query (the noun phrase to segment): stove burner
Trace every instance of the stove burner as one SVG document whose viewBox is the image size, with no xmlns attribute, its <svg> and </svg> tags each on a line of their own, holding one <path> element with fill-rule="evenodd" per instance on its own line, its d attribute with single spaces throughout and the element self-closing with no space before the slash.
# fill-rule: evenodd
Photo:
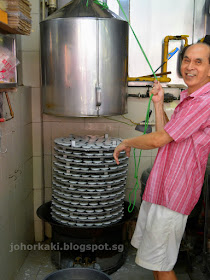
<svg viewBox="0 0 210 280">
<path fill-rule="evenodd" d="M 51 202 L 47 202 L 38 208 L 37 213 L 38 217 L 52 225 L 52 242 L 55 246 L 55 249 L 51 250 L 51 257 L 52 261 L 56 266 L 59 269 L 75 267 L 89 267 L 98 269 L 109 274 L 114 272 L 123 265 L 126 259 L 129 241 L 129 227 L 130 221 L 136 217 L 137 213 L 136 207 L 132 213 L 128 213 L 128 202 L 123 201 L 124 215 L 120 221 L 114 224 L 100 226 L 96 228 L 90 227 L 84 227 L 82 228 L 75 226 L 62 225 L 54 220 L 51 215 Z"/>
</svg>

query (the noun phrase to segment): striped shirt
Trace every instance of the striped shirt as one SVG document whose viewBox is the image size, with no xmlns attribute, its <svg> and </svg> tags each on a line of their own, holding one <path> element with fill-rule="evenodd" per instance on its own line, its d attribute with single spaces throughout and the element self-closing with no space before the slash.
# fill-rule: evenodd
<svg viewBox="0 0 210 280">
<path fill-rule="evenodd" d="M 188 96 L 188 90 L 184 90 L 181 94 L 180 104 L 175 109 L 170 121 L 165 125 L 164 129 L 174 140 L 163 147 L 159 148 L 152 170 L 148 179 L 143 198 L 143 200 L 156 204 L 164 206 L 174 211 L 187 215 L 191 213 L 199 198 L 202 189 L 206 167 L 210 150 L 210 82 Z"/>
</svg>

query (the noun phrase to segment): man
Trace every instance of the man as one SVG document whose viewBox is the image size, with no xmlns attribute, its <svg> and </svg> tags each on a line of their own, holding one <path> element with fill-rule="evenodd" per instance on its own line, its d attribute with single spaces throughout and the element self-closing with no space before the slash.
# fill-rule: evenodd
<svg viewBox="0 0 210 280">
<path fill-rule="evenodd" d="M 206 166 L 210 149 L 210 46 L 202 43 L 189 46 L 184 52 L 181 67 L 182 76 L 189 89 L 182 92 L 180 102 L 169 121 L 164 111 L 163 105 L 164 99 L 164 92 L 159 82 L 155 81 L 151 92 L 155 109 L 156 123 L 156 132 L 129 139 L 125 139 L 121 144 L 116 147 L 113 155 L 118 165 L 119 163 L 118 157 L 121 151 L 125 151 L 129 157 L 131 148 L 145 149 L 150 149 L 159 148 L 158 153 L 156 158 L 145 189 L 136 227 L 131 243 L 137 249 L 136 263 L 144 268 L 152 270 L 155 280 L 173 280 L 177 279 L 173 269 L 176 262 L 182 237 L 184 232 L 188 216 L 199 199 L 203 183 Z"/>
</svg>

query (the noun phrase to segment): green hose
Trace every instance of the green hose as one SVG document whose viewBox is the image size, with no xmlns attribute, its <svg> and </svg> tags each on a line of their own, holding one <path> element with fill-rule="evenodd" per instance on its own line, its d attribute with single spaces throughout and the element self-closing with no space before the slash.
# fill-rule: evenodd
<svg viewBox="0 0 210 280">
<path fill-rule="evenodd" d="M 138 163 L 137 165 L 136 154 L 136 150 L 135 148 L 133 152 L 134 154 L 135 172 L 134 179 L 135 177 L 136 182 L 134 187 L 130 193 L 129 194 L 129 202 L 128 211 L 130 214 L 133 210 L 135 206 L 137 191 L 139 188 L 139 182 L 138 173 L 140 164 L 141 154 L 142 150 L 140 150 L 139 159 L 138 158 Z M 153 95 L 151 95 L 149 101 L 147 109 L 147 113 L 146 116 L 144 132 L 143 134 L 145 134 L 147 130 L 149 121 L 149 115 L 151 100 Z M 132 204 L 131 197 L 134 192 L 134 200 Z M 132 209 L 131 207 L 132 205 Z"/>
<path fill-rule="evenodd" d="M 94 0 L 93 2 L 101 6 L 103 10 L 104 9 L 108 9 L 108 5 L 102 1 Z M 88 8 L 89 1 L 87 0 L 86 5 Z"/>
</svg>

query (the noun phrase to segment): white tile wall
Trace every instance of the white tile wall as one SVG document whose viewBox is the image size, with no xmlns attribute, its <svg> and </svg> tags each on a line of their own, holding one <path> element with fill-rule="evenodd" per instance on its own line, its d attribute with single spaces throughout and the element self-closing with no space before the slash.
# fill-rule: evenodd
<svg viewBox="0 0 210 280">
<path fill-rule="evenodd" d="M 52 195 L 52 187 L 47 188 L 46 186 L 45 191 L 45 200 L 46 202 L 51 201 Z"/>
<path fill-rule="evenodd" d="M 31 2 L 30 0 L 31 6 L 32 20 L 33 18 L 33 14 L 34 14 L 38 13 L 39 15 L 40 7 L 40 1 L 36 0 L 32 0 Z"/>
<path fill-rule="evenodd" d="M 38 219 L 40 220 L 35 220 L 34 224 L 35 230 L 35 239 L 37 242 L 42 241 L 43 241 L 44 235 L 44 229 L 43 224 L 44 224 L 42 220 Z"/>
<path fill-rule="evenodd" d="M 41 105 L 41 98 L 40 87 L 36 87 L 32 88 L 31 104 L 32 116 L 33 122 L 36 122 L 41 123 L 42 119 L 42 115 L 41 108 L 40 103 Z"/>
<path fill-rule="evenodd" d="M 27 252 L 18 250 L 18 251 L 11 253 L 9 252 L 11 243 L 18 244 L 21 242 L 25 243 L 34 242 L 33 209 L 33 179 L 32 156 L 32 145 L 31 106 L 31 89 L 29 88 L 20 87 L 16 93 L 9 93 L 10 99 L 15 116 L 16 117 L 0 126 L 3 135 L 1 148 L 7 148 L 7 152 L 4 154 L 0 154 L 0 167 L 1 172 L 0 181 L 0 220 L 1 260 L 0 264 L 1 278 L 7 280 L 14 279 L 14 274 L 23 262 Z M 5 112 L 6 112 L 7 103 L 4 103 Z"/>
<path fill-rule="evenodd" d="M 32 141 L 32 123 L 25 125 L 25 130 L 20 132 L 22 132 L 22 134 L 21 135 L 23 139 L 22 144 L 22 148 L 24 151 L 25 161 L 29 158 L 31 158 L 33 154 L 32 154 L 33 152 L 32 147 L 33 149 L 32 144 L 33 144 Z"/>
<path fill-rule="evenodd" d="M 60 137 L 62 136 L 60 135 L 67 136 L 73 133 L 84 135 L 86 134 L 84 130 L 85 130 L 85 126 L 84 122 L 77 122 L 77 119 L 75 119 L 75 122 L 72 118 L 69 122 L 52 122 L 51 125 L 51 138 L 53 142 L 55 138 Z M 56 120 L 56 117 L 55 118 Z"/>
<path fill-rule="evenodd" d="M 39 39 L 39 34 L 40 30 L 39 25 L 39 14 L 34 13 L 33 15 L 32 13 L 32 27 L 30 36 L 22 36 L 22 51 L 39 51 L 40 40 Z M 35 1 L 38 2 L 40 1 Z"/>
<path fill-rule="evenodd" d="M 40 68 L 39 57 L 39 52 L 35 51 L 26 51 L 22 52 L 22 71 L 23 79 L 22 77 L 23 83 L 23 85 L 27 86 L 36 87 L 40 87 L 40 71 L 39 66 Z"/>
<path fill-rule="evenodd" d="M 33 122 L 32 126 L 33 136 L 33 156 L 38 157 L 38 156 L 41 157 L 42 155 L 42 127 L 41 123 Z"/>
<path fill-rule="evenodd" d="M 34 156 L 33 159 L 33 188 L 36 189 L 42 189 L 43 187 L 43 169 L 41 168 L 43 163 L 42 162 L 42 156 Z"/>
<path fill-rule="evenodd" d="M 24 125 L 31 124 L 32 120 L 32 110 L 31 106 L 29 106 L 31 103 L 31 88 L 29 88 L 30 92 L 30 94 L 25 93 L 25 89 L 26 91 L 27 87 L 19 87 L 18 96 L 19 97 L 18 99 L 20 103 L 19 103 L 21 108 L 20 113 L 20 120 Z"/>
<path fill-rule="evenodd" d="M 38 216 L 37 217 L 36 212 L 40 205 L 41 206 L 43 203 L 43 189 L 35 189 L 34 192 L 34 219 L 35 221 L 39 221 L 40 220 Z"/>
<path fill-rule="evenodd" d="M 46 121 L 48 122 L 43 122 L 43 140 L 44 144 L 43 142 L 44 148 L 44 155 L 51 155 L 52 145 L 52 135 L 51 122 L 50 122 Z"/>
<path fill-rule="evenodd" d="M 26 193 L 27 191 L 27 189 L 32 189 L 33 185 L 33 159 L 31 156 L 31 158 L 27 160 L 24 164 L 23 169 L 24 167 L 24 173 L 25 175 L 23 179 L 24 181 L 23 183 L 26 189 Z"/>
<path fill-rule="evenodd" d="M 45 192 L 46 194 L 46 189 L 50 189 L 51 191 L 52 185 L 52 166 L 53 156 L 51 155 L 44 155 L 44 180 Z M 48 194 L 47 197 L 45 195 L 45 201 L 47 201 L 51 200 Z"/>
</svg>

